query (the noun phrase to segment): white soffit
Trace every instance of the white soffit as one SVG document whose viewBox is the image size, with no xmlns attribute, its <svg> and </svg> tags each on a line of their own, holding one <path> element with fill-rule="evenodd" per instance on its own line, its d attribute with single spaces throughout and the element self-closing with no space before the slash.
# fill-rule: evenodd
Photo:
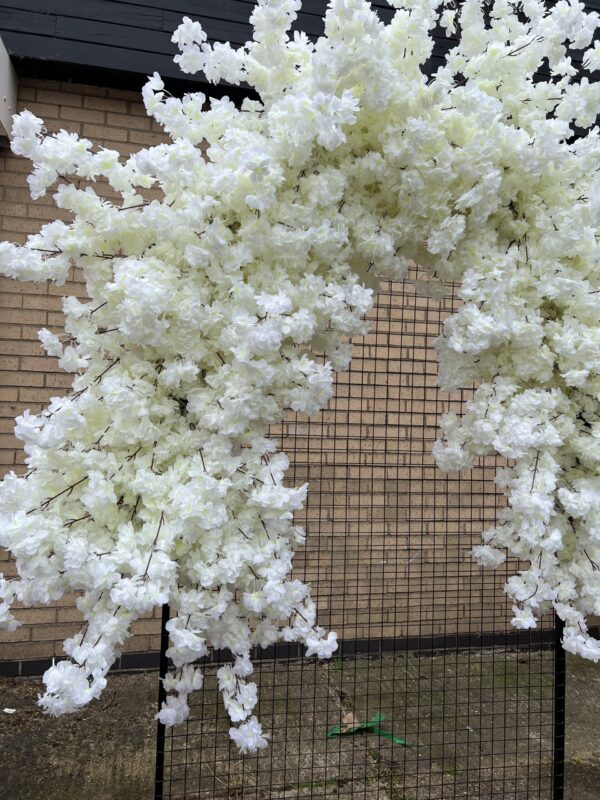
<svg viewBox="0 0 600 800">
<path fill-rule="evenodd" d="M 4 137 L 9 138 L 12 124 L 12 115 L 16 113 L 17 99 L 17 76 L 8 53 L 0 37 L 0 137 Z"/>
</svg>

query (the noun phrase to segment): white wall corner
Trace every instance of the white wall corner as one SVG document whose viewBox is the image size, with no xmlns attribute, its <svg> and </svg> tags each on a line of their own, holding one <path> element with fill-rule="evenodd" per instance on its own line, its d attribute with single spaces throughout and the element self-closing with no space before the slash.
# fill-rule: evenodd
<svg viewBox="0 0 600 800">
<path fill-rule="evenodd" d="M 17 76 L 9 55 L 0 36 L 0 144 L 6 144 L 10 137 L 10 133 L 12 125 L 12 115 L 17 111 Z"/>
</svg>

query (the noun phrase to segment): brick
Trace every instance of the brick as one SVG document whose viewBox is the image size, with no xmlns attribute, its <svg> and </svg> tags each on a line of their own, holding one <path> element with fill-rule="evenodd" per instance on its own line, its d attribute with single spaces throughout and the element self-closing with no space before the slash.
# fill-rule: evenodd
<svg viewBox="0 0 600 800">
<path fill-rule="evenodd" d="M 22 310 L 19 308 L 11 307 L 10 309 L 1 311 L 0 313 L 2 321 L 8 323 L 17 323 L 37 325 L 42 325 L 46 323 L 47 316 L 45 311 L 37 310 Z M 2 299 L 0 296 L 0 305 Z"/>
<path fill-rule="evenodd" d="M 5 200 L 12 202 L 22 202 L 29 204 L 33 202 L 30 195 L 28 188 L 20 186 L 5 186 Z M 50 197 L 46 196 L 35 201 L 36 205 L 54 205 Z"/>
<path fill-rule="evenodd" d="M 82 614 L 76 607 L 72 606 L 66 606 L 68 607 L 60 608 L 56 609 L 57 618 L 56 618 L 58 623 L 74 622 L 81 623 L 82 619 Z"/>
<path fill-rule="evenodd" d="M 133 116 L 139 117 L 140 116 L 147 117 L 147 113 L 144 104 L 138 101 L 130 103 L 130 109 L 129 113 Z"/>
<path fill-rule="evenodd" d="M 18 609 L 16 615 L 19 620 L 26 625 L 33 625 L 31 624 L 42 625 L 48 623 L 52 623 L 56 621 L 57 610 L 52 607 L 44 607 L 40 608 L 36 608 Z"/>
<path fill-rule="evenodd" d="M 22 102 L 31 100 L 35 100 L 36 96 L 36 89 L 32 87 L 22 85 L 22 79 L 20 79 L 19 86 L 18 97 L 19 95 L 19 101 Z"/>
<path fill-rule="evenodd" d="M 86 123 L 83 126 L 83 135 L 95 140 L 99 140 L 103 141 L 108 140 L 119 142 L 128 142 L 128 132 L 126 128 L 120 128 L 104 125 L 98 125 Z"/>
<path fill-rule="evenodd" d="M 40 355 L 43 351 L 40 343 L 25 341 L 14 341 L 0 340 L 0 355 Z"/>
<path fill-rule="evenodd" d="M 72 220 L 73 216 L 70 212 L 64 209 L 58 209 L 54 206 L 42 205 L 36 205 L 38 204 L 28 206 L 28 216 L 30 220 L 35 220 L 36 230 L 43 224 L 48 221 L 52 221 L 55 219 L 59 219 L 68 222 Z"/>
<path fill-rule="evenodd" d="M 137 635 L 133 636 L 127 640 L 122 647 L 122 652 L 145 652 L 149 650 L 149 636 Z"/>
<path fill-rule="evenodd" d="M 8 294 L 45 294 L 47 291 L 47 283 L 41 283 L 23 282 L 11 278 L 3 277 L 0 280 L 0 292 Z"/>
<path fill-rule="evenodd" d="M 68 624 L 48 624 L 38 627 L 34 627 L 32 631 L 32 641 L 36 641 L 43 640 L 57 642 L 73 635 L 81 626 L 76 624 Z"/>
<path fill-rule="evenodd" d="M 83 107 L 87 108 L 124 114 L 127 113 L 127 100 L 119 99 L 108 97 L 99 97 L 85 96 L 83 99 Z"/>
<path fill-rule="evenodd" d="M 67 121 L 72 121 L 85 123 L 102 124 L 105 122 L 106 113 L 107 112 L 78 107 L 76 108 L 72 108 L 68 106 L 61 106 L 59 117 Z"/>
<path fill-rule="evenodd" d="M 129 102 L 138 103 L 140 102 L 140 92 L 132 90 L 124 90 L 113 88 L 109 88 L 107 91 L 107 97 L 113 98 L 122 99 Z"/>
<path fill-rule="evenodd" d="M 17 401 L 18 389 L 14 387 L 4 387 L 0 386 L 0 401 Z"/>
<path fill-rule="evenodd" d="M 20 388 L 18 391 L 18 400 L 23 403 L 38 402 L 47 403 L 51 397 L 57 396 L 57 390 L 50 387 L 46 388 Z"/>
<path fill-rule="evenodd" d="M 59 107 L 61 106 L 82 107 L 83 103 L 83 96 L 79 93 L 73 93 L 61 91 L 55 91 L 50 89 L 46 89 L 42 92 L 38 92 L 38 99 L 43 98 L 44 102 L 54 104 Z"/>
<path fill-rule="evenodd" d="M 133 130 L 129 129 L 129 142 L 145 146 L 153 146 L 165 142 L 166 138 L 164 134 L 162 135 L 158 133 Z"/>
<path fill-rule="evenodd" d="M 49 294 L 54 296 L 65 297 L 70 295 L 74 295 L 80 298 L 84 298 L 86 297 L 84 288 L 80 282 L 70 282 L 70 281 L 60 286 L 50 285 L 48 289 Z"/>
<path fill-rule="evenodd" d="M 25 309 L 48 310 L 56 311 L 62 308 L 62 304 L 60 298 L 53 296 L 23 296 L 23 306 Z"/>
<path fill-rule="evenodd" d="M 54 374 L 46 374 L 45 379 L 45 384 L 47 387 L 70 388 L 73 381 L 73 375 L 65 373 L 58 372 Z"/>
<path fill-rule="evenodd" d="M 19 367 L 19 359 L 16 357 L 6 356 L 2 356 L 0 359 L 0 370 L 4 371 L 9 370 L 17 370 Z"/>
<path fill-rule="evenodd" d="M 0 449 L 13 449 L 21 447 L 22 443 L 15 436 L 11 435 L 4 434 L 0 434 Z"/>
<path fill-rule="evenodd" d="M 26 217 L 28 206 L 26 203 L 17 203 L 4 201 L 0 203 L 0 215 Z"/>
<path fill-rule="evenodd" d="M 33 642 L 6 643 L 0 644 L 0 660 L 7 661 L 26 659 L 52 657 L 54 654 L 54 647 L 49 647 L 47 642 Z"/>
<path fill-rule="evenodd" d="M 3 563 L 3 573 L 5 578 L 9 578 L 16 577 L 16 570 L 13 560 Z"/>
<path fill-rule="evenodd" d="M 0 645 L 9 642 L 25 642 L 31 640 L 32 629 L 28 626 L 23 625 L 14 631 L 8 631 L 0 630 Z"/>
<path fill-rule="evenodd" d="M 58 105 L 55 103 L 37 101 L 30 101 L 25 105 L 20 102 L 18 104 L 18 110 L 21 111 L 26 109 L 45 120 L 48 117 L 56 117 L 58 114 Z M 43 100 L 47 100 L 47 95 L 45 95 Z"/>
<path fill-rule="evenodd" d="M 16 325 L 0 324 L 0 338 L 7 339 L 17 339 L 21 338 L 22 334 L 22 326 Z"/>
<path fill-rule="evenodd" d="M 53 372 L 59 370 L 57 358 L 45 357 L 23 357 L 21 360 L 21 367 L 25 370 L 45 372 Z"/>
<path fill-rule="evenodd" d="M 2 220 L 2 228 L 4 231 L 13 232 L 32 233 L 36 232 L 35 223 L 28 219 L 24 219 L 16 217 L 4 217 Z"/>
<path fill-rule="evenodd" d="M 70 594 L 63 595 L 60 599 L 56 600 L 54 604 L 57 608 L 64 607 L 72 607 L 75 602 L 75 598 L 74 594 L 70 593 Z"/>
<path fill-rule="evenodd" d="M 130 114 L 118 114 L 107 112 L 106 122 L 108 125 L 124 129 L 150 130 L 151 124 L 151 120 L 147 116 L 143 117 L 135 117 Z"/>
<path fill-rule="evenodd" d="M 0 403 L 0 431 L 3 433 L 12 433 L 14 429 L 14 420 L 15 414 L 18 414 L 20 410 L 20 405 L 15 402 L 11 403 Z"/>
<path fill-rule="evenodd" d="M 23 158 L 9 158 L 7 162 L 7 169 L 5 174 L 10 172 L 19 173 L 23 173 L 28 174 L 31 170 L 31 163 L 27 160 Z"/>
<path fill-rule="evenodd" d="M 33 326 L 23 325 L 21 329 L 21 334 L 20 339 L 25 340 L 35 341 L 39 342 L 38 331 L 39 333 L 40 327 L 38 326 Z M 46 327 L 51 330 L 57 330 L 55 326 L 47 326 Z M 64 326 L 58 326 L 58 332 L 61 332 L 63 330 Z"/>
<path fill-rule="evenodd" d="M 160 632 L 160 621 L 156 619 L 139 619 L 134 624 L 133 628 L 135 635 L 144 634 L 155 634 Z"/>
<path fill-rule="evenodd" d="M 6 309 L 21 308 L 22 306 L 22 296 L 4 293 L 0 295 L 0 308 Z M 9 321 L 7 317 L 8 312 L 2 311 L 1 314 L 2 314 L 1 318 L 3 322 Z"/>
<path fill-rule="evenodd" d="M 26 234 L 21 232 L 12 232 L 9 236 L 5 237 L 15 244 L 25 244 L 28 238 Z"/>
<path fill-rule="evenodd" d="M 6 372 L 0 371 L 0 385 L 23 386 L 43 386 L 44 377 L 43 374 L 31 372 L 27 372 L 21 369 L 17 372 Z"/>
<path fill-rule="evenodd" d="M 107 96 L 109 90 L 107 88 L 103 87 L 77 83 L 68 81 L 64 81 L 57 84 L 56 88 L 64 92 L 74 93 L 91 96 L 103 97 Z"/>
</svg>

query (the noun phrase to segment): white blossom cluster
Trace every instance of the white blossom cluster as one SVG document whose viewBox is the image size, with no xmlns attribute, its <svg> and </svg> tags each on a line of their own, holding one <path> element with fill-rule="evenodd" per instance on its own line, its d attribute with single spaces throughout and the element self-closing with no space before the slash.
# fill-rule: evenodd
<svg viewBox="0 0 600 800">
<path fill-rule="evenodd" d="M 394 19 L 384 25 L 365 0 L 330 0 L 323 38 L 289 35 L 300 0 L 260 0 L 252 14 L 253 40 L 241 48 L 207 44 L 201 25 L 186 18 L 174 35 L 182 70 L 253 87 L 261 100 L 208 100 L 200 92 L 171 98 L 157 74 L 144 87 L 145 107 L 172 139 L 120 161 L 118 154 L 66 132 L 46 136 L 42 121 L 26 111 L 14 118 L 12 149 L 35 164 L 28 183 L 35 198 L 52 188 L 57 206 L 73 213 L 73 223 L 51 222 L 22 247 L 0 243 L 0 273 L 24 280 L 64 282 L 74 264 L 84 271 L 89 303 L 65 297 L 66 335 L 40 331 L 41 344 L 74 376 L 72 391 L 38 415 L 23 414 L 15 430 L 25 444 L 29 473 L 2 483 L 0 541 L 16 558 L 19 579 L 0 582 L 0 621 L 12 628 L 11 602 L 46 603 L 74 590 L 86 625 L 64 644 L 70 658 L 48 670 L 42 706 L 53 715 L 76 709 L 101 693 L 107 672 L 138 616 L 168 602 L 176 614 L 168 624 L 174 669 L 164 682 L 169 696 L 158 717 L 167 724 L 181 723 L 188 713 L 187 696 L 203 682 L 195 661 L 215 648 L 232 650 L 233 662 L 219 670 L 219 685 L 233 726 L 229 734 L 243 753 L 267 745 L 256 716 L 257 688 L 252 681 L 251 649 L 281 640 L 306 643 L 308 655 L 331 656 L 337 640 L 318 626 L 308 586 L 290 577 L 294 545 L 304 538 L 291 517 L 302 504 L 308 487 L 290 488 L 283 482 L 288 462 L 267 432 L 291 410 L 312 414 L 324 406 L 332 394 L 332 372 L 348 366 L 351 337 L 363 334 L 378 277 L 401 279 L 412 261 L 429 273 L 431 292 L 442 278 L 462 281 L 464 306 L 448 323 L 440 345 L 441 377 L 446 388 L 481 384 L 463 419 L 448 416 L 436 454 L 442 468 L 465 468 L 481 455 L 498 452 L 515 464 L 500 476 L 511 503 L 501 526 L 487 533 L 477 556 L 493 566 L 505 558 L 501 546 L 532 564 L 508 583 L 516 605 L 515 624 L 534 625 L 533 613 L 553 605 L 566 622 L 565 646 L 593 657 L 599 645 L 588 638 L 584 615 L 600 611 L 600 395 L 599 138 L 594 123 L 600 102 L 600 89 L 572 65 L 565 42 L 583 51 L 590 70 L 600 67 L 600 51 L 591 42 L 599 19 L 574 2 L 462 2 L 459 12 L 439 0 L 394 0 Z M 424 73 L 439 23 L 460 39 L 432 78 Z M 110 203 L 90 186 L 100 177 L 122 198 Z M 160 189 L 162 199 L 145 200 L 149 188 Z M 572 142 L 574 124 L 586 133 Z M 543 64 L 550 77 L 533 78 Z"/>
</svg>

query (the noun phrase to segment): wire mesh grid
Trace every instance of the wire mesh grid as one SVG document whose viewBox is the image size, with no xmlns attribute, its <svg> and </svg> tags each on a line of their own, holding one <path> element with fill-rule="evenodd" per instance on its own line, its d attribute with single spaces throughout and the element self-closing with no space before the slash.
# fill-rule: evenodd
<svg viewBox="0 0 600 800">
<path fill-rule="evenodd" d="M 269 746 L 254 756 L 241 756 L 228 738 L 229 722 L 217 689 L 216 671 L 228 654 L 216 653 L 205 665 L 205 688 L 192 696 L 189 721 L 167 732 L 164 742 L 164 771 L 156 793 L 165 800 L 243 799 L 248 800 L 315 800 L 323 798 L 383 800 L 448 800 L 452 798 L 522 800 L 558 798 L 560 746 L 555 737 L 556 637 L 552 619 L 544 619 L 538 631 L 515 634 L 509 623 L 511 612 L 502 587 L 515 562 L 495 572 L 482 571 L 471 559 L 470 549 L 504 504 L 493 482 L 497 461 L 488 458 L 469 472 L 448 478 L 435 469 L 431 453 L 441 412 L 460 408 L 470 392 L 449 397 L 437 389 L 434 341 L 455 301 L 418 298 L 411 282 L 383 285 L 373 312 L 371 334 L 356 342 L 350 371 L 338 376 L 335 396 L 324 413 L 309 419 L 297 414 L 273 433 L 291 458 L 290 483 L 309 483 L 309 499 L 297 521 L 307 527 L 307 542 L 296 558 L 294 574 L 311 582 L 321 624 L 337 631 L 341 647 L 328 663 L 306 658 L 296 646 L 278 646 L 256 654 L 254 678 L 260 688 L 257 714 L 270 737 Z M 383 719 L 371 728 L 350 731 L 380 714 Z M 375 732 L 375 728 L 407 742 L 406 746 Z"/>
</svg>

